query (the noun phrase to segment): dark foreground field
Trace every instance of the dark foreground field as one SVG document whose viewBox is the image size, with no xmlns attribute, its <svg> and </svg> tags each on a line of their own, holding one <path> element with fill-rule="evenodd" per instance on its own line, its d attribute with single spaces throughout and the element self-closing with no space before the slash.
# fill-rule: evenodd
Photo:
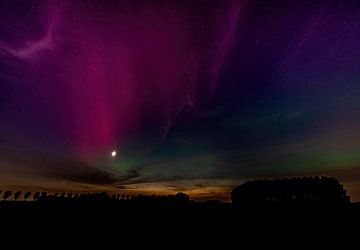
<svg viewBox="0 0 360 250">
<path fill-rule="evenodd" d="M 360 233 L 360 207 L 354 204 L 339 206 L 264 206 L 235 208 L 226 203 L 212 203 L 163 204 L 141 203 L 117 203 L 109 201 L 98 202 L 73 202 L 63 203 L 55 202 L 4 202 L 0 203 L 2 238 L 11 242 L 18 240 L 35 244 L 43 244 L 50 239 L 50 249 L 54 246 L 63 246 L 67 249 L 71 249 L 72 244 L 81 244 L 84 248 L 96 243 L 102 245 L 101 249 L 276 249 L 323 249 L 336 247 L 338 249 L 357 249 Z"/>
</svg>

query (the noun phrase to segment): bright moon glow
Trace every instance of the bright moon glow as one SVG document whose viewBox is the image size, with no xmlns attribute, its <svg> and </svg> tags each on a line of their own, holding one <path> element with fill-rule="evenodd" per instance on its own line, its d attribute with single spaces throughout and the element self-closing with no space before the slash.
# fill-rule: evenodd
<svg viewBox="0 0 360 250">
<path fill-rule="evenodd" d="M 117 153 L 115 150 L 111 152 L 111 156 L 114 157 L 116 157 Z"/>
</svg>

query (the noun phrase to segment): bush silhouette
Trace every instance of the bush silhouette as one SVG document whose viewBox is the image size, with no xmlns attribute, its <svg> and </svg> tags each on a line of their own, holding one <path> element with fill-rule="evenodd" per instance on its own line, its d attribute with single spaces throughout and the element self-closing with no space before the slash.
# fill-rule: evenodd
<svg viewBox="0 0 360 250">
<path fill-rule="evenodd" d="M 183 202 L 185 203 L 189 201 L 190 199 L 189 195 L 188 195 L 184 193 L 180 192 L 176 194 L 174 198 L 177 202 Z"/>
<path fill-rule="evenodd" d="M 290 204 L 340 204 L 349 203 L 350 200 L 342 186 L 337 179 L 330 177 L 305 177 L 301 178 L 280 179 L 270 180 L 265 180 L 249 181 L 234 189 L 231 194 L 231 198 L 234 205 L 237 206 L 251 204 L 264 204 L 262 203 L 271 204 L 287 203 Z"/>
</svg>

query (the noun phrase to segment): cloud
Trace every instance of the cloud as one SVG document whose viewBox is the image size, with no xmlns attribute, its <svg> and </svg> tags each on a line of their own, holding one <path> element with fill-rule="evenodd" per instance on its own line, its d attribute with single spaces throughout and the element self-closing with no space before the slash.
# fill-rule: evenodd
<svg viewBox="0 0 360 250">
<path fill-rule="evenodd" d="M 8 53 L 18 58 L 25 60 L 30 60 L 36 55 L 45 49 L 52 49 L 52 34 L 51 29 L 48 29 L 44 37 L 41 38 L 37 40 L 32 41 L 28 41 L 24 47 L 18 48 L 13 48 L 2 43 L 0 43 L 0 47 Z"/>
<path fill-rule="evenodd" d="M 125 188 L 124 184 L 140 183 L 150 181 L 160 181 L 162 178 L 151 178 L 148 180 L 143 176 L 142 171 L 148 164 L 139 166 L 134 169 L 132 169 L 123 174 L 120 174 L 110 170 L 105 170 L 95 167 L 83 162 L 74 160 L 62 160 L 58 161 L 48 160 L 43 160 L 37 163 L 32 162 L 34 163 L 31 165 L 38 166 L 35 174 L 41 175 L 41 176 L 53 179 L 70 181 L 85 184 L 106 185 L 110 185 L 121 189 Z"/>
<path fill-rule="evenodd" d="M 13 56 L 26 61 L 30 61 L 36 58 L 39 54 L 45 50 L 49 50 L 54 49 L 55 45 L 54 37 L 55 29 L 58 24 L 60 20 L 60 8 L 54 8 L 48 12 L 50 17 L 47 24 L 46 29 L 44 32 L 43 36 L 35 40 L 24 41 L 25 46 L 17 48 L 12 47 L 0 41 L 0 49 Z"/>
<path fill-rule="evenodd" d="M 236 41 L 236 35 L 240 16 L 243 6 L 238 1 L 234 1 L 229 9 L 228 20 L 226 20 L 226 28 L 224 34 L 220 35 L 220 40 L 217 45 L 216 56 L 216 60 L 212 65 L 210 69 L 210 73 L 212 77 L 211 86 L 210 84 L 211 93 L 213 96 L 215 91 L 221 74 L 227 62 L 230 52 Z"/>
<path fill-rule="evenodd" d="M 65 167 L 47 169 L 43 170 L 43 176 L 47 177 L 65 180 L 81 183 L 92 184 L 112 184 L 118 181 L 118 179 L 114 173 L 107 171 L 91 167 L 83 163 L 77 162 L 68 162 L 63 164 Z"/>
</svg>

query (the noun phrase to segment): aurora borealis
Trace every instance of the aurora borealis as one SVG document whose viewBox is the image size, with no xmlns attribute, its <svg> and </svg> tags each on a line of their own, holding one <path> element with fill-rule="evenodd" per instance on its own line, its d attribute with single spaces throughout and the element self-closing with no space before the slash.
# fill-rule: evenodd
<svg viewBox="0 0 360 250">
<path fill-rule="evenodd" d="M 250 179 L 319 174 L 337 176 L 345 185 L 354 201 L 360 198 L 360 3 L 356 1 L 99 1 L 92 0 L 66 1 L 55 0 L 43 1 L 7 0 L 0 3 L 0 189 L 13 188 L 55 191 L 60 190 L 105 190 L 122 193 L 165 193 L 183 191 L 195 198 L 227 199 L 229 190 L 238 184 Z"/>
</svg>

